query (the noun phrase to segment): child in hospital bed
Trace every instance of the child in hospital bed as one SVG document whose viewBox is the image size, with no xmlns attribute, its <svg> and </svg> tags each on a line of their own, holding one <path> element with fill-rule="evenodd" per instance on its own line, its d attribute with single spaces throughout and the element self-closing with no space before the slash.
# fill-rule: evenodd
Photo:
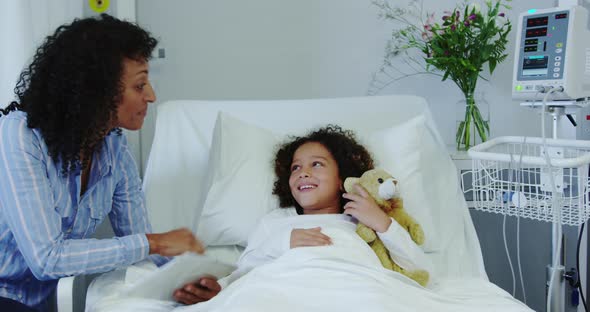
<svg viewBox="0 0 590 312">
<path fill-rule="evenodd" d="M 373 312 L 416 311 L 464 312 L 471 311 L 503 311 L 518 312 L 531 310 L 499 288 L 484 280 L 462 280 L 441 288 L 439 283 L 427 288 L 396 272 L 383 268 L 374 251 L 355 233 L 357 220 L 374 229 L 382 240 L 396 263 L 408 270 L 424 269 L 433 275 L 432 265 L 423 252 L 400 225 L 383 213 L 366 193 L 359 189 L 361 196 L 343 193 L 343 182 L 347 176 L 359 176 L 365 171 L 374 167 L 372 158 L 365 148 L 357 143 L 352 133 L 335 126 L 328 126 L 282 145 L 276 155 L 275 164 L 276 179 L 273 192 L 279 198 L 281 209 L 277 209 L 262 218 L 256 230 L 250 235 L 246 249 L 238 261 L 238 269 L 229 276 L 220 280 L 223 290 L 211 300 L 194 305 L 178 308 L 174 311 L 206 312 L 283 311 L 288 312 L 311 311 L 369 311 Z"/>
<path fill-rule="evenodd" d="M 219 283 L 225 286 L 254 268 L 278 258 L 291 249 L 323 246 L 338 247 L 342 248 L 342 257 L 349 261 L 357 261 L 363 265 L 382 266 L 368 245 L 355 234 L 357 220 L 374 229 L 387 247 L 393 259 L 403 268 L 409 270 L 422 269 L 432 272 L 430 263 L 420 247 L 415 244 L 407 233 L 399 224 L 384 213 L 361 187 L 357 185 L 360 196 L 343 192 L 343 182 L 348 176 L 357 177 L 366 171 L 373 168 L 373 161 L 368 151 L 357 142 L 352 132 L 344 130 L 336 126 L 328 126 L 310 133 L 303 137 L 299 137 L 281 146 L 276 155 L 274 168 L 276 175 L 273 192 L 279 199 L 281 208 L 270 213 L 261 220 L 257 229 L 249 238 L 247 247 L 238 262 L 238 270 Z M 351 253 L 359 254 L 352 258 Z"/>
</svg>

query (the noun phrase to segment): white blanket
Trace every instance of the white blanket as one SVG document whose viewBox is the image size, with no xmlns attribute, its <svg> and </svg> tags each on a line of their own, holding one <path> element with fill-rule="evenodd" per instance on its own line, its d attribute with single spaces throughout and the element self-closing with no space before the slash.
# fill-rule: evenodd
<svg viewBox="0 0 590 312">
<path fill-rule="evenodd" d="M 224 289 L 219 295 L 208 302 L 186 307 L 179 307 L 175 311 L 336 311 L 352 311 L 357 309 L 371 312 L 389 311 L 533 311 L 493 284 L 482 279 L 440 280 L 434 282 L 430 289 L 424 288 L 402 275 L 383 268 L 369 250 L 359 248 L 358 244 L 365 244 L 354 233 L 336 228 L 327 228 L 322 231 L 332 238 L 334 245 L 325 247 L 312 247 L 291 249 L 274 261 L 256 268 Z"/>
<path fill-rule="evenodd" d="M 351 311 L 356 309 L 375 312 L 388 311 L 533 311 L 492 283 L 480 278 L 471 278 L 434 280 L 428 288 L 424 288 L 402 275 L 383 268 L 374 253 L 354 231 L 354 225 L 337 218 L 329 222 L 323 222 L 322 232 L 331 237 L 333 244 L 328 246 L 289 249 L 276 259 L 259 265 L 224 289 L 214 298 L 208 302 L 190 306 L 178 306 L 174 302 L 128 298 L 123 298 L 115 293 L 103 294 L 103 299 L 91 306 L 90 311 L 219 311 Z M 309 218 L 297 218 L 307 223 Z"/>
</svg>

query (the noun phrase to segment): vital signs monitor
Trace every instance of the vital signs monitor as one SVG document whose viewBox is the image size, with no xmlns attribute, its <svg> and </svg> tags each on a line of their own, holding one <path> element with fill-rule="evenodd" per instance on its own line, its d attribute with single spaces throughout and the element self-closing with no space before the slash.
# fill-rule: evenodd
<svg viewBox="0 0 590 312">
<path fill-rule="evenodd" d="M 552 94 L 551 100 L 576 100 L 590 97 L 590 32 L 588 28 L 588 12 L 583 6 L 573 6 L 569 8 L 562 7 L 534 10 L 522 13 L 519 17 L 515 53 L 512 95 L 513 99 L 532 101 L 542 99 L 545 92 L 553 88 L 559 91 Z"/>
</svg>

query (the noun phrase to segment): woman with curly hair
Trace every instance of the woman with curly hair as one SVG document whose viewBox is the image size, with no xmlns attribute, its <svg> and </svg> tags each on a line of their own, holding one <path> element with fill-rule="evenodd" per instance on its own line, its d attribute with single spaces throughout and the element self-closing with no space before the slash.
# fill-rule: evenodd
<svg viewBox="0 0 590 312">
<path fill-rule="evenodd" d="M 295 272 L 275 272 L 272 260 L 282 257 L 276 266 L 288 264 L 292 271 L 320 267 L 326 262 L 312 262 L 319 253 L 319 261 L 336 258 L 340 261 L 357 261 L 362 265 L 383 269 L 381 263 L 370 248 L 355 232 L 358 220 L 376 231 L 396 262 L 410 265 L 405 269 L 423 268 L 430 271 L 431 264 L 420 247 L 416 245 L 404 229 L 380 209 L 367 192 L 360 185 L 355 185 L 359 195 L 344 192 L 343 183 L 347 177 L 358 177 L 374 166 L 371 155 L 355 138 L 354 134 L 337 126 L 329 125 L 281 145 L 276 155 L 274 166 L 276 176 L 273 193 L 278 196 L 281 209 L 276 209 L 264 217 L 249 238 L 247 247 L 238 261 L 238 269 L 219 283 L 224 286 L 235 281 L 235 286 L 223 291 L 214 299 L 202 305 L 198 305 L 190 311 L 232 311 L 233 306 L 243 310 L 260 310 L 260 302 L 267 302 L 271 307 L 276 300 L 278 306 L 287 303 L 289 310 L 298 311 L 318 309 L 317 302 L 289 297 L 290 291 L 314 293 L 314 287 L 326 290 L 321 281 L 301 280 Z M 276 293 L 260 286 L 261 279 L 270 284 L 289 285 L 289 290 L 277 288 Z M 319 247 L 310 254 L 290 250 L 303 247 Z M 341 259 L 329 250 L 320 247 L 336 248 L 345 259 Z M 323 304 L 329 304 L 329 300 L 321 303 L 324 310 L 342 310 Z M 288 261 L 303 259 L 300 268 Z M 355 283 L 344 279 L 339 287 L 345 288 L 347 282 Z M 339 276 L 338 269 L 334 268 L 331 276 Z M 247 274 L 251 269 L 260 267 L 254 274 Z M 268 278 L 264 272 L 277 273 Z"/>
<path fill-rule="evenodd" d="M 61 277 L 109 271 L 149 258 L 157 264 L 165 263 L 168 257 L 190 251 L 203 253 L 203 246 L 188 229 L 179 229 L 164 233 L 152 234 L 137 168 L 121 129 L 137 130 L 142 127 L 149 103 L 157 100 L 149 80 L 148 60 L 158 41 L 137 25 L 105 15 L 96 18 L 80 19 L 59 27 L 37 50 L 32 62 L 21 74 L 15 90 L 18 99 L 0 112 L 0 247 L 0 310 L 10 307 L 11 311 L 44 310 L 48 308 L 47 300 Z M 209 299 L 219 291 L 219 285 L 213 279 L 201 279 L 198 284 L 188 284 L 174 294 L 176 299 L 184 303 L 192 303 Z M 99 240 L 89 238 L 108 215 L 117 238 Z"/>
</svg>

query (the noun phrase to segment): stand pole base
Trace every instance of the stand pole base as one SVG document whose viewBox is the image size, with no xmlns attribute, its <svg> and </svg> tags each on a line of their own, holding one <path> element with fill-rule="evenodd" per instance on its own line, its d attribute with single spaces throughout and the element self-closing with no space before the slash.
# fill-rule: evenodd
<svg viewBox="0 0 590 312">
<path fill-rule="evenodd" d="M 564 266 L 559 265 L 557 268 L 549 265 L 548 264 L 546 272 L 546 301 L 547 305 L 546 312 L 552 312 L 563 311 L 564 307 L 565 285 L 565 277 L 564 279 L 565 270 Z M 551 293 L 548 293 L 551 279 L 552 275 L 555 275 L 553 279 L 553 284 L 551 289 Z M 551 301 L 549 304 L 549 296 L 551 296 Z"/>
</svg>

